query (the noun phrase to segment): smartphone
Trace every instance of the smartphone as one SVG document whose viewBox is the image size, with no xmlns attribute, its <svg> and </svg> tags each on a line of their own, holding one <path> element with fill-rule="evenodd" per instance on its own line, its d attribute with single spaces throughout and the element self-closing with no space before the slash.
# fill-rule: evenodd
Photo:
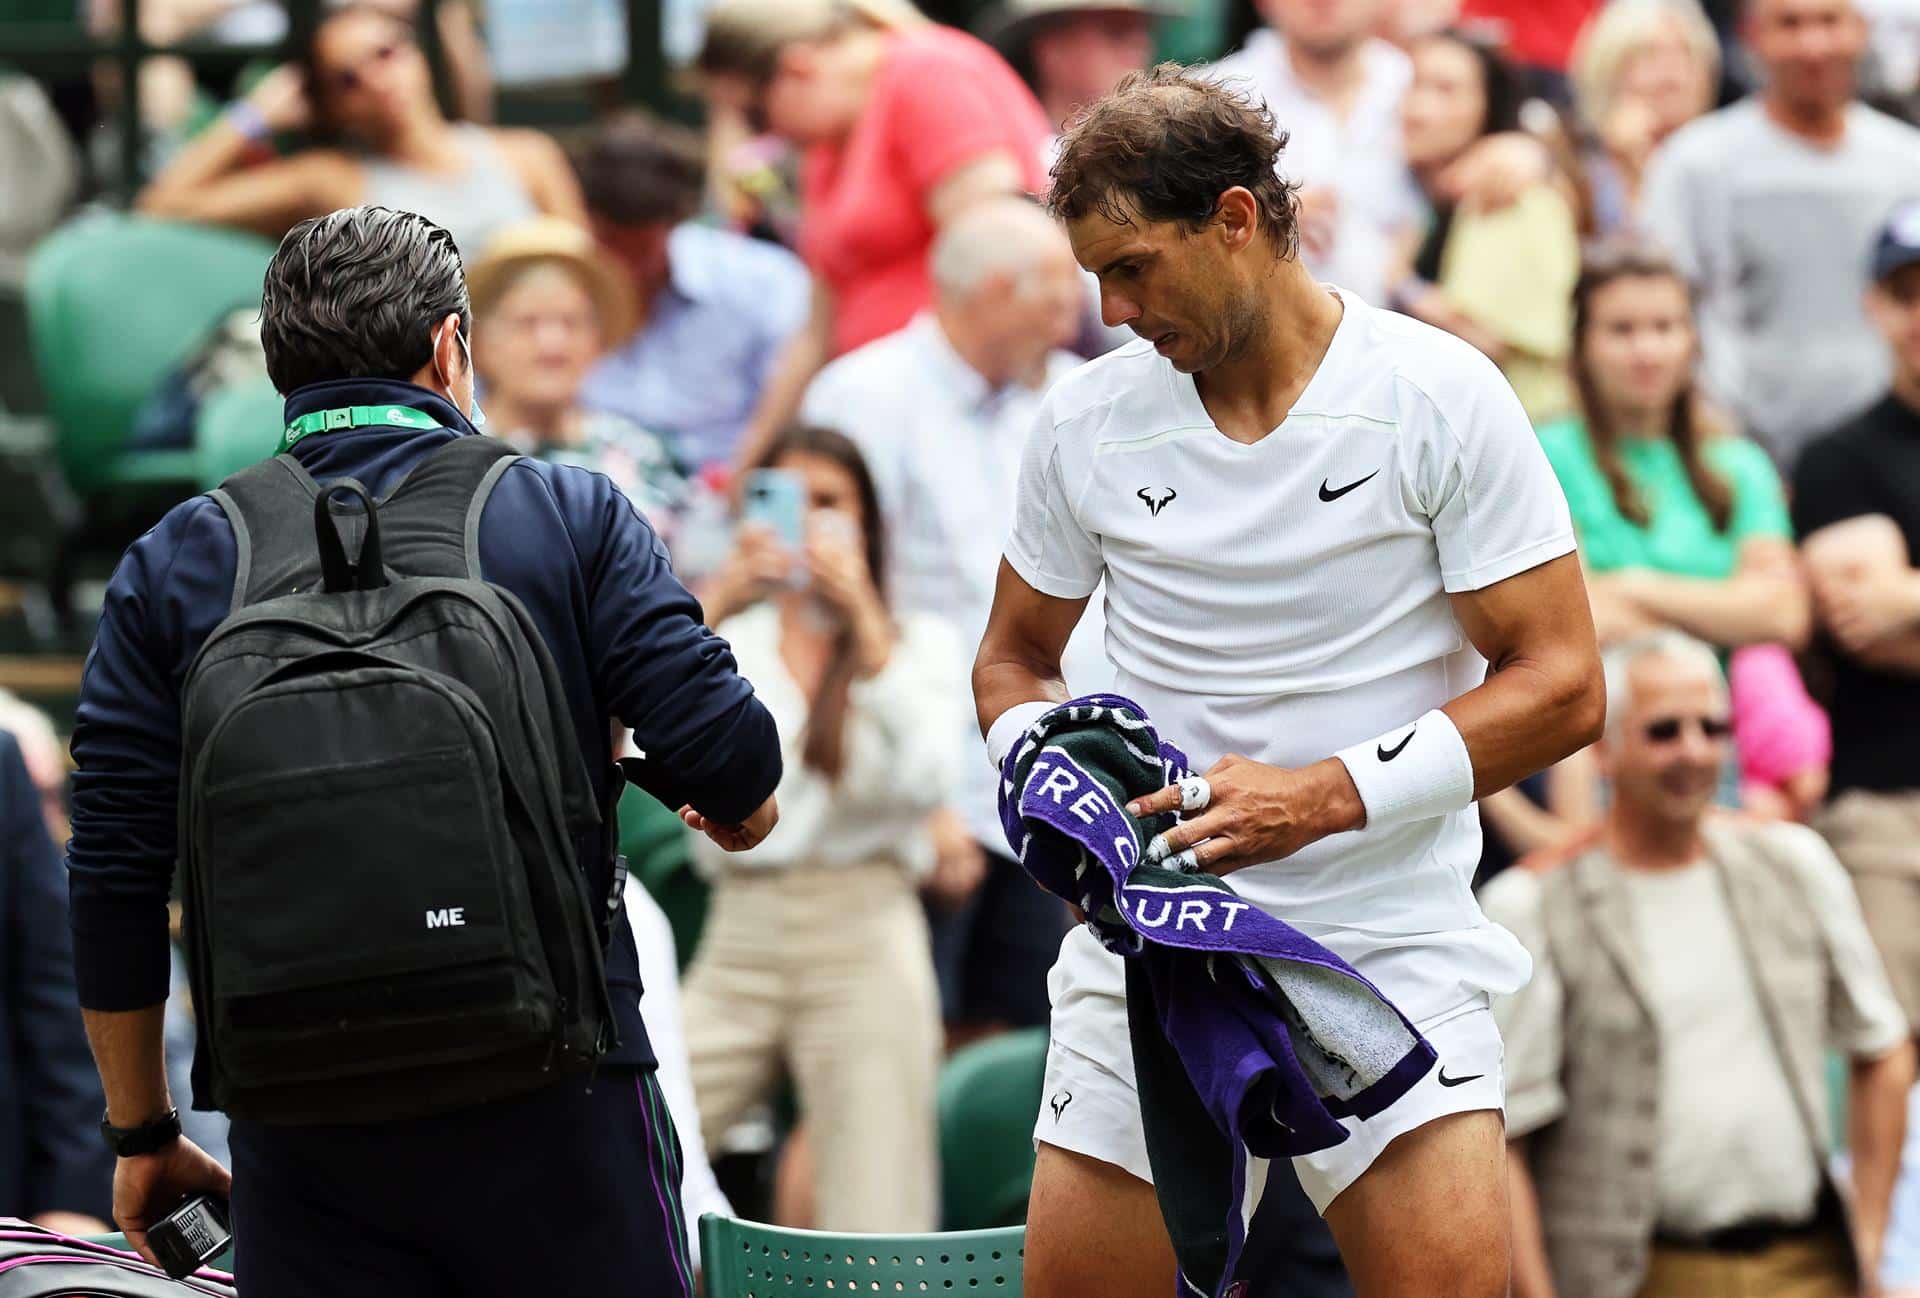
<svg viewBox="0 0 1920 1298">
<path fill-rule="evenodd" d="M 800 475 L 790 470 L 762 469 L 750 472 L 745 482 L 743 500 L 743 520 L 769 528 L 789 550 L 798 551 L 803 545 L 807 502 L 805 484 Z"/>
<path fill-rule="evenodd" d="M 231 1217 L 227 1201 L 222 1197 L 202 1195 L 189 1200 L 149 1229 L 146 1240 L 167 1274 L 175 1280 L 184 1279 L 225 1251 L 232 1244 Z"/>
</svg>

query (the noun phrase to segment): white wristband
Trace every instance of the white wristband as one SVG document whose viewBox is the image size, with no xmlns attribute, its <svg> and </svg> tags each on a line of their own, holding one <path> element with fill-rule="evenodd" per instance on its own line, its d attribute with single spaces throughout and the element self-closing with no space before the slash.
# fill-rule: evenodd
<svg viewBox="0 0 1920 1298">
<path fill-rule="evenodd" d="M 1054 709 L 1058 704 L 1042 699 L 1015 705 L 1004 712 L 991 724 L 986 737 L 987 750 L 996 772 L 1003 767 L 1007 755 L 1032 724 L 1042 716 Z"/>
<path fill-rule="evenodd" d="M 1366 827 L 1385 826 L 1438 817 L 1467 808 L 1473 800 L 1474 778 L 1470 754 L 1454 722 L 1443 712 L 1433 709 L 1412 724 L 1335 754 L 1347 768 L 1366 809 Z"/>
</svg>

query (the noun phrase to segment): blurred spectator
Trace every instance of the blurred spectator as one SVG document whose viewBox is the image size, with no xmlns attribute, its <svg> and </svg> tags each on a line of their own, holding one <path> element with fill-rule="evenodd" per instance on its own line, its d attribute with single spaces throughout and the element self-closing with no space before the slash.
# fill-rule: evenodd
<svg viewBox="0 0 1920 1298">
<path fill-rule="evenodd" d="M 704 164 L 698 145 L 675 127 L 632 113 L 599 133 L 582 159 L 581 173 L 592 223 L 601 242 L 626 269 L 638 315 L 636 327 L 608 334 L 611 352 L 590 371 L 581 390 L 582 404 L 622 416 L 671 438 L 675 452 L 690 469 L 728 460 L 786 345 L 807 319 L 809 290 L 806 272 L 797 258 L 772 244 L 693 222 L 703 200 Z"/>
<path fill-rule="evenodd" d="M 1766 642 L 1804 643 L 1810 628 L 1809 600 L 1795 562 L 1791 525 L 1778 473 L 1758 445 L 1718 427 L 1691 379 L 1697 348 L 1688 286 L 1669 261 L 1644 249 L 1622 246 L 1603 250 L 1590 259 L 1575 289 L 1572 367 L 1579 414 L 1540 429 L 1541 441 L 1569 502 L 1602 644 L 1617 642 L 1662 625 L 1677 627 L 1723 648 Z"/>
<path fill-rule="evenodd" d="M 796 409 L 808 382 L 828 359 L 902 327 L 932 300 L 926 256 L 939 229 L 979 198 L 1044 189 L 1043 155 L 1052 127 L 1033 95 L 993 50 L 969 34 L 927 23 L 875 17 L 859 0 L 724 0 L 709 13 L 706 44 L 700 60 L 707 94 L 804 149 L 800 249 L 814 276 L 814 304 L 809 323 L 790 342 L 735 456 L 736 464 L 756 463 L 775 432 Z"/>
<path fill-rule="evenodd" d="M 1572 55 L 1571 75 L 1578 120 L 1586 141 L 1582 157 L 1593 213 L 1594 233 L 1606 238 L 1638 229 L 1644 171 L 1654 151 L 1676 130 L 1713 107 L 1720 69 L 1719 40 L 1695 0 L 1613 0 L 1598 11 L 1582 33 Z"/>
<path fill-rule="evenodd" d="M 1413 79 L 1402 108 L 1406 161 L 1433 210 L 1424 233 L 1403 235 L 1390 300 L 1398 309 L 1465 338 L 1498 363 L 1535 422 L 1565 414 L 1571 402 L 1565 370 L 1570 325 L 1568 300 L 1580 264 L 1575 218 L 1558 189 L 1543 179 L 1529 186 L 1514 201 L 1496 209 L 1452 199 L 1443 177 L 1482 139 L 1519 128 L 1521 96 L 1510 67 L 1489 48 L 1451 31 L 1418 39 L 1411 48 Z"/>
<path fill-rule="evenodd" d="M 709 1160 L 692 1083 L 678 970 L 677 948 L 670 919 L 637 879 L 629 875 L 624 888 L 624 905 L 639 954 L 641 979 L 646 992 L 640 1001 L 648 1038 L 658 1061 L 657 1077 L 679 1141 L 683 1170 L 680 1194 L 689 1245 L 696 1270 L 700 1267 L 699 1217 L 710 1212 L 732 1217 L 734 1210 L 717 1181 Z"/>
<path fill-rule="evenodd" d="M 1401 125 L 1402 102 L 1413 76 L 1407 55 L 1373 33 L 1395 29 L 1403 12 L 1393 0 L 1256 0 L 1267 25 L 1251 33 L 1242 49 L 1212 66 L 1216 76 L 1237 81 L 1267 107 L 1289 139 L 1281 165 L 1286 178 L 1300 184 L 1302 251 L 1316 275 L 1374 302 L 1384 302 L 1395 281 L 1397 234 L 1417 219 L 1419 195 L 1407 180 Z M 1448 201 L 1497 209 L 1551 174 L 1551 159 L 1539 143 L 1516 133 L 1480 141 L 1434 180 Z"/>
<path fill-rule="evenodd" d="M 1604 8 L 1608 0 L 1462 0 L 1458 20 L 1461 26 L 1497 45 L 1520 69 L 1527 92 L 1561 103 L 1566 101 L 1566 71 L 1577 37 L 1593 15 Z"/>
<path fill-rule="evenodd" d="M 765 463 L 801 477 L 808 503 L 804 548 L 796 554 L 765 527 L 745 526 L 734 559 L 709 588 L 705 608 L 778 724 L 785 761 L 781 832 L 748 851 L 726 858 L 696 842 L 696 864 L 715 877 L 711 911 L 684 990 L 689 1056 L 704 1130 L 710 1145 L 791 1071 L 816 1166 L 816 1225 L 823 1230 L 923 1232 L 936 1228 L 938 1167 L 935 1103 L 941 1021 L 926 923 L 915 884 L 933 863 L 924 828 L 929 813 L 952 800 L 961 753 L 945 710 L 967 688 L 960 644 L 942 619 L 918 613 L 895 617 L 884 599 L 885 526 L 871 477 L 854 443 L 831 431 L 796 426 L 775 439 Z"/>
<path fill-rule="evenodd" d="M 1288 138 L 1281 166 L 1287 178 L 1300 184 L 1302 251 L 1316 275 L 1376 303 L 1386 300 L 1395 231 L 1410 223 L 1415 201 L 1406 184 L 1400 120 L 1402 101 L 1413 77 L 1408 56 L 1372 34 L 1389 6 L 1382 0 L 1259 0 L 1257 6 L 1267 25 L 1250 34 L 1243 48 L 1212 66 L 1215 76 L 1239 82 L 1267 107 Z"/>
<path fill-rule="evenodd" d="M 1856 102 L 1856 72 L 1868 31 L 1852 0 L 1746 0 L 1741 34 L 1765 75 L 1758 95 L 1697 120 L 1676 133 L 1655 154 L 1645 181 L 1645 222 L 1698 288 L 1705 375 L 1710 393 L 1736 411 L 1743 425 L 1787 468 L 1812 436 L 1884 392 L 1889 368 L 1862 306 L 1858 280 L 1882 220 L 1897 200 L 1920 193 L 1920 131 Z"/>
<path fill-rule="evenodd" d="M 16 743 L 33 785 L 39 796 L 42 816 L 49 834 L 56 843 L 64 843 L 69 831 L 65 801 L 70 766 L 67 748 L 46 712 L 6 690 L 0 688 L 0 732 L 9 732 Z"/>
<path fill-rule="evenodd" d="M 108 1231 L 115 1162 L 96 1130 L 105 1102 L 88 1048 L 79 1010 L 67 920 L 67 883 L 58 852 L 40 817 L 40 800 L 12 733 L 0 729 L 0 940 L 6 955 L 0 962 L 0 1215 L 20 1216 L 75 1235 Z"/>
<path fill-rule="evenodd" d="M 1602 828 L 1559 855 L 1505 872 L 1480 895 L 1486 913 L 1522 939 L 1535 963 L 1530 983 L 1494 1004 L 1507 1050 L 1507 1107 L 1515 1249 L 1514 1292 L 1521 1298 L 1693 1298 L 1731 1294 L 1854 1297 L 1877 1268 L 1915 1068 L 1906 1026 L 1844 873 L 1820 838 L 1802 827 L 1710 816 L 1729 730 L 1727 693 L 1712 649 L 1675 631 L 1658 631 L 1607 652 L 1608 730 L 1597 748 L 1614 793 Z M 1826 1051 L 1852 1060 L 1847 1109 L 1852 1186 L 1833 1184 Z"/>
<path fill-rule="evenodd" d="M 1056 129 L 1064 126 L 1079 108 L 1108 93 L 1126 73 L 1146 67 L 1154 58 L 1154 19 L 1178 11 L 1172 0 L 1003 0 L 988 11 L 975 29 L 1002 54 L 1029 85 Z M 1051 143 L 1045 153 L 1051 162 Z"/>
<path fill-rule="evenodd" d="M 473 356 L 487 408 L 489 431 L 537 458 L 582 465 L 607 475 L 664 536 L 686 493 L 686 477 L 666 441 L 620 414 L 580 406 L 581 381 L 612 340 L 632 333 L 635 296 L 624 269 L 597 247 L 585 229 L 557 218 L 538 218 L 500 233 L 467 272 L 474 328 Z"/>
<path fill-rule="evenodd" d="M 904 328 L 831 363 L 811 384 L 801 409 L 807 422 L 842 429 L 859 444 L 871 468 L 891 540 L 888 579 L 895 609 L 942 618 L 970 650 L 985 632 L 1005 537 L 1011 527 L 1019 464 L 1038 404 L 1050 384 L 1078 362 L 1060 347 L 1074 335 L 1080 301 L 1079 268 L 1060 228 L 1033 203 L 1010 197 L 981 202 L 943 228 L 930 257 L 936 304 Z M 1064 908 L 1033 886 L 1007 851 L 997 812 L 997 777 L 963 695 L 954 699 L 948 720 L 963 757 L 956 817 L 947 812 L 934 826 L 937 854 L 935 948 L 947 1018 L 964 1027 L 1045 1025 L 1049 1008 L 1045 981 L 1068 923 Z M 1110 683 L 1095 617 L 1084 619 L 1068 653 L 1068 675 L 1078 693 Z"/>
<path fill-rule="evenodd" d="M 476 256 L 496 232 L 540 212 L 584 223 L 585 211 L 573 172 L 556 144 L 540 131 L 495 129 L 448 121 L 436 100 L 427 62 L 414 40 L 413 27 L 382 6 L 361 1 L 328 11 L 303 43 L 300 63 L 277 68 L 181 151 L 137 198 L 138 209 L 147 214 L 240 227 L 277 237 L 302 219 L 365 203 L 418 212 L 451 230 L 465 257 Z M 274 155 L 274 138 L 286 132 L 311 132 L 324 143 L 283 158 Z"/>
<path fill-rule="evenodd" d="M 1911 556 L 1920 553 L 1920 202 L 1899 207 L 1877 242 L 1868 308 L 1893 357 L 1893 384 L 1878 403 L 1806 448 L 1795 475 L 1794 511 L 1830 663 L 1835 751 L 1832 772 L 1834 800 L 1818 825 L 1851 873 L 1910 1023 L 1920 1030 L 1920 773 L 1912 751 L 1920 726 L 1920 578 Z"/>
</svg>

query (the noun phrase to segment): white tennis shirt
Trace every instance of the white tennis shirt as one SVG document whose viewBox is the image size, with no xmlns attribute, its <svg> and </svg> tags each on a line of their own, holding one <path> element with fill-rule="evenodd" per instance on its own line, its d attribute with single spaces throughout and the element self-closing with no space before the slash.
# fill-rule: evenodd
<svg viewBox="0 0 1920 1298">
<path fill-rule="evenodd" d="M 1342 292 L 1345 310 L 1328 352 L 1282 425 L 1252 446 L 1234 442 L 1214 427 L 1191 379 L 1141 341 L 1087 364 L 1054 385 L 1040 409 L 1024 456 L 1008 561 L 1037 591 L 1077 599 L 1106 581 L 1106 646 L 1119 692 L 1142 704 L 1162 734 L 1204 769 L 1229 751 L 1282 767 L 1301 767 L 1411 721 L 1481 683 L 1486 667 L 1454 616 L 1447 594 L 1484 588 L 1574 550 L 1565 499 L 1519 403 L 1495 366 L 1466 342 Z M 1288 858 L 1232 874 L 1240 894 L 1349 959 L 1416 1021 L 1524 984 L 1531 965 L 1517 939 L 1483 917 L 1469 887 L 1481 850 L 1477 807 L 1442 818 L 1333 835 Z"/>
</svg>

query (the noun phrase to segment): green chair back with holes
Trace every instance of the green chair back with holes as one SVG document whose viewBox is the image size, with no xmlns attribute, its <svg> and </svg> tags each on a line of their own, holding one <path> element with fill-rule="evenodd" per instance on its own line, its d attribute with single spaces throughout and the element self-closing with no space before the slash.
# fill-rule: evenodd
<svg viewBox="0 0 1920 1298">
<path fill-rule="evenodd" d="M 1021 1291 L 1025 1227 L 920 1235 L 849 1235 L 787 1229 L 708 1214 L 700 1220 L 706 1298 L 777 1298 L 788 1295 L 822 1298 L 827 1294 L 970 1295 L 1017 1298 Z"/>
</svg>

